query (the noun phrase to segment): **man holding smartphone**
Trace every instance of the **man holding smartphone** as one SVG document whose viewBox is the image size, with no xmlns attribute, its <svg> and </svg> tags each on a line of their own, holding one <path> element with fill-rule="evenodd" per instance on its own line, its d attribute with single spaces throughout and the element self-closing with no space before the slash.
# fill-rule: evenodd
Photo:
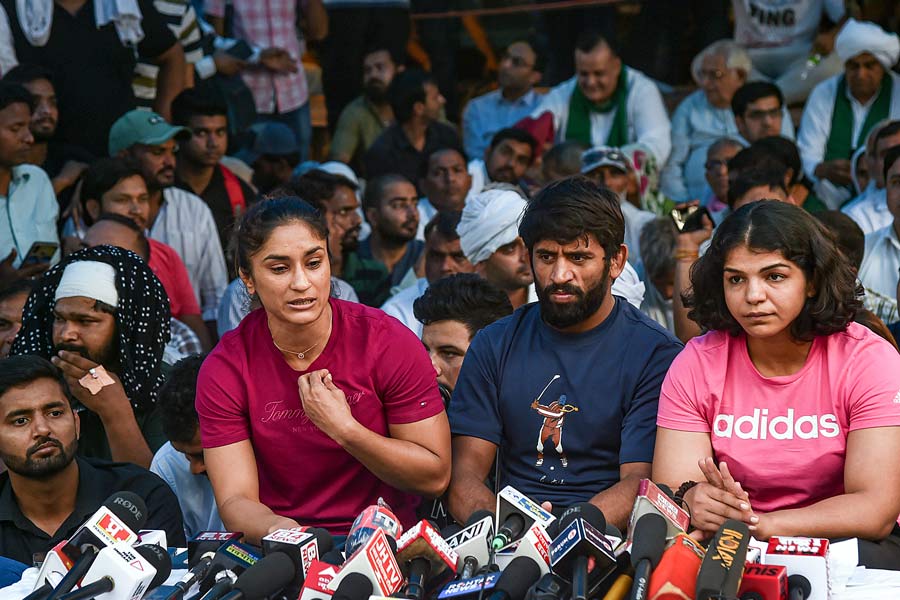
<svg viewBox="0 0 900 600">
<path fill-rule="evenodd" d="M 59 259 L 57 227 L 58 206 L 52 184 L 44 171 L 37 167 L 25 163 L 34 140 L 29 128 L 32 110 L 32 96 L 23 86 L 0 81 L 0 257 L 5 257 L 0 260 L 0 286 L 5 286 L 18 280 L 40 274 Z M 47 252 L 54 244 L 56 249 L 47 260 Z M 32 247 L 36 248 L 33 258 L 26 259 Z M 39 256 L 46 257 L 38 261 Z"/>
</svg>

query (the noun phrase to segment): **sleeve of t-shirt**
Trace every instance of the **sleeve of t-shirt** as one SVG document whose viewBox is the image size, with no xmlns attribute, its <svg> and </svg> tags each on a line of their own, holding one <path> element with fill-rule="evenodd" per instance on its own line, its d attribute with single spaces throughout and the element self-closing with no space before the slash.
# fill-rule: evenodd
<svg viewBox="0 0 900 600">
<path fill-rule="evenodd" d="M 875 427 L 900 426 L 900 354 L 887 342 L 872 334 L 863 346 L 854 350 L 852 360 L 853 366 L 848 371 L 847 406 L 849 426 L 849 431 Z"/>
<path fill-rule="evenodd" d="M 205 359 L 198 376 L 195 406 L 198 414 L 201 437 L 204 448 L 215 448 L 250 439 L 250 426 L 247 413 L 248 400 L 245 379 L 240 369 L 229 356 L 239 355 L 232 349 L 228 349 L 220 343 L 220 347 Z"/>
<path fill-rule="evenodd" d="M 448 410 L 448 414 L 452 434 L 480 438 L 497 445 L 501 443 L 503 430 L 499 412 L 499 393 L 496 360 L 488 337 L 484 330 L 476 334 L 466 353 Z"/>
<path fill-rule="evenodd" d="M 682 347 L 680 343 L 666 341 L 658 344 L 647 362 L 645 363 L 634 394 L 628 406 L 623 420 L 619 458 L 620 464 L 636 462 L 652 462 L 655 443 L 656 427 L 660 389 L 667 371 Z"/>
<path fill-rule="evenodd" d="M 143 58 L 152 60 L 163 53 L 175 44 L 177 40 L 152 2 L 145 0 L 139 0 L 139 6 L 142 15 L 141 26 L 145 36 L 137 45 L 139 55 Z"/>
<path fill-rule="evenodd" d="M 149 490 L 144 498 L 148 511 L 148 515 L 145 528 L 150 529 L 162 530 L 166 532 L 167 545 L 171 547 L 184 547 L 186 543 L 183 522 L 183 518 L 178 500 L 171 488 L 157 475 L 148 473 L 147 477 L 152 477 L 158 481 L 158 485 Z"/>
<path fill-rule="evenodd" d="M 673 361 L 665 377 L 660 391 L 657 422 L 658 426 L 673 430 L 695 432 L 710 432 L 711 428 L 700 405 L 710 397 L 706 390 L 705 381 L 695 342 L 691 341 Z"/>
<path fill-rule="evenodd" d="M 414 423 L 434 416 L 444 411 L 443 403 L 438 389 L 435 371 L 428 356 L 419 340 L 404 326 L 392 318 L 385 318 L 382 325 L 382 333 L 378 338 L 384 342 L 380 355 L 377 380 L 379 384 L 378 392 L 381 398 L 389 424 L 399 424 Z"/>
</svg>

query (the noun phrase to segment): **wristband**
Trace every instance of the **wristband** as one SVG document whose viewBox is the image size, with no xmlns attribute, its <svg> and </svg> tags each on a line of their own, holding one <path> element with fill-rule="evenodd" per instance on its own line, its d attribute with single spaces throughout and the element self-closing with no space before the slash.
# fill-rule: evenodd
<svg viewBox="0 0 900 600">
<path fill-rule="evenodd" d="M 699 253 L 695 251 L 683 250 L 676 250 L 673 256 L 676 261 L 682 261 L 686 259 L 693 261 L 699 258 Z"/>
<path fill-rule="evenodd" d="M 673 496 L 673 498 L 677 503 L 681 505 L 685 504 L 684 495 L 691 489 L 698 484 L 698 482 L 692 481 L 684 481 L 678 489 Z"/>
</svg>

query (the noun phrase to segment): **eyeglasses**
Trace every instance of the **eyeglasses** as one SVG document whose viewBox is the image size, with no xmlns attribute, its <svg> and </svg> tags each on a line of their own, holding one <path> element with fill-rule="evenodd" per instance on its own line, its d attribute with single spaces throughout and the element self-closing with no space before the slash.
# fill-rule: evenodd
<svg viewBox="0 0 900 600">
<path fill-rule="evenodd" d="M 720 80 L 725 76 L 726 72 L 722 70 L 714 69 L 716 70 L 700 70 L 698 73 L 698 79 L 702 81 L 716 81 Z"/>
<path fill-rule="evenodd" d="M 716 170 L 720 168 L 727 168 L 727 160 L 718 159 L 714 159 L 706 162 L 704 166 L 706 170 Z"/>
</svg>

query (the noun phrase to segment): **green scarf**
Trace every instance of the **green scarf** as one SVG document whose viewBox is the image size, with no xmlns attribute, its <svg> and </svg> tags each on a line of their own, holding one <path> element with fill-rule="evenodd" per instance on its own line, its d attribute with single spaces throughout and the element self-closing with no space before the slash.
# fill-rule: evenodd
<svg viewBox="0 0 900 600">
<path fill-rule="evenodd" d="M 586 98 L 577 83 L 570 98 L 568 117 L 564 141 L 574 140 L 581 142 L 591 147 L 597 145 L 591 139 L 591 124 L 590 117 L 592 112 L 608 113 L 616 110 L 612 126 L 606 141 L 606 145 L 612 147 L 620 147 L 628 143 L 627 111 L 626 107 L 627 89 L 627 77 L 626 68 L 623 64 L 618 78 L 615 91 L 610 99 L 600 104 L 592 102 Z"/>
<path fill-rule="evenodd" d="M 830 133 L 827 141 L 824 159 L 826 161 L 837 159 L 850 159 L 855 149 L 864 144 L 867 136 L 874 125 L 880 121 L 889 117 L 893 83 L 889 72 L 886 72 L 875 100 L 869 110 L 855 144 L 852 143 L 853 119 L 853 114 L 849 98 L 846 93 L 846 83 L 844 75 L 839 79 L 836 93 Z"/>
</svg>

